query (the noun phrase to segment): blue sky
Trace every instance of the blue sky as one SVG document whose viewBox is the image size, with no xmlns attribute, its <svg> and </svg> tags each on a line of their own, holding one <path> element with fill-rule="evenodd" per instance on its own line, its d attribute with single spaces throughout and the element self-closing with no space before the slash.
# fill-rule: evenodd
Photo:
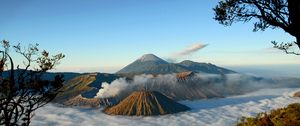
<svg viewBox="0 0 300 126">
<path fill-rule="evenodd" d="M 0 12 L 0 39 L 5 39 L 15 43 L 19 42 L 23 45 L 27 45 L 30 43 L 39 43 L 41 48 L 54 53 L 62 52 L 67 56 L 56 69 L 58 71 L 76 71 L 85 72 L 89 71 L 106 72 L 114 72 L 119 69 L 132 62 L 139 57 L 146 53 L 152 53 L 163 58 L 168 58 L 174 54 L 196 43 L 208 44 L 208 46 L 190 55 L 176 59 L 179 61 L 186 59 L 202 62 L 210 62 L 217 65 L 234 67 L 239 66 L 285 65 L 287 66 L 300 64 L 299 56 L 287 55 L 279 51 L 272 48 L 270 41 L 275 40 L 280 41 L 293 41 L 293 37 L 279 29 L 272 30 L 272 29 L 261 32 L 252 32 L 252 23 L 237 23 L 230 27 L 225 27 L 219 24 L 213 18 L 213 12 L 212 8 L 216 5 L 218 0 L 113 0 L 25 0 L 0 0 L 1 5 Z"/>
</svg>

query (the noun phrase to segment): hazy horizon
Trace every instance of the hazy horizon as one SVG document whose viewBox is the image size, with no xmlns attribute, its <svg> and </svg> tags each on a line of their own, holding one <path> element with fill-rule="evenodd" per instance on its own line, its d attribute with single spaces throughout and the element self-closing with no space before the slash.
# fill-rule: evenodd
<svg viewBox="0 0 300 126">
<path fill-rule="evenodd" d="M 267 64 L 257 65 L 229 65 L 215 64 L 215 65 L 229 69 L 243 74 L 247 74 L 256 76 L 269 77 L 294 77 L 299 78 L 300 74 L 300 65 L 296 64 L 287 64 L 271 65 Z M 81 68 L 79 67 L 75 68 L 59 69 L 52 70 L 55 72 L 69 72 L 88 73 L 94 72 L 105 73 L 115 73 L 125 67 L 129 64 L 131 63 L 131 62 L 126 65 L 117 67 L 118 66 L 112 67 L 101 67 Z"/>
</svg>

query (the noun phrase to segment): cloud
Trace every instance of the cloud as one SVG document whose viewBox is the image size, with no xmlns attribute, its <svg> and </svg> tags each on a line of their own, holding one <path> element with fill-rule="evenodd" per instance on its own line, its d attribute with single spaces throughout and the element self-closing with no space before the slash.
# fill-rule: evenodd
<svg viewBox="0 0 300 126">
<path fill-rule="evenodd" d="M 211 74 L 197 73 L 191 76 L 186 80 L 182 81 L 177 78 L 176 74 L 172 74 L 158 75 L 155 77 L 152 75 L 140 75 L 134 76 L 132 80 L 127 80 L 124 78 L 120 78 L 115 80 L 109 84 L 105 82 L 102 83 L 102 87 L 94 98 L 108 98 L 123 99 L 134 91 L 145 90 L 158 91 L 166 95 L 175 100 L 192 100 L 206 98 L 217 97 L 221 97 L 225 96 L 238 94 L 245 93 L 259 89 L 265 88 L 282 87 L 299 87 L 299 79 L 289 79 L 289 83 L 284 79 L 279 79 L 279 80 L 264 78 L 257 77 L 241 74 L 225 74 L 227 75 Z"/>
<path fill-rule="evenodd" d="M 56 105 L 51 103 L 37 110 L 31 121 L 31 126 L 41 126 L 45 125 L 58 126 L 118 126 L 120 125 L 125 126 L 151 126 L 155 125 L 160 126 L 173 125 L 171 126 L 194 125 L 202 125 L 225 126 L 236 125 L 236 120 L 243 116 L 254 116 L 258 113 L 268 111 L 275 108 L 282 107 L 292 103 L 299 103 L 300 99 L 296 99 L 291 97 L 294 92 L 299 90 L 299 88 L 285 88 L 283 89 L 267 89 L 258 91 L 240 96 L 218 99 L 210 99 L 194 101 L 181 101 L 180 103 L 192 108 L 192 111 L 189 111 L 176 114 L 171 114 L 162 116 L 142 117 L 113 116 L 104 114 L 101 109 L 89 109 L 73 107 L 64 107 Z"/>
<path fill-rule="evenodd" d="M 196 43 L 191 45 L 187 48 L 186 48 L 183 50 L 175 54 L 177 56 L 184 56 L 189 55 L 198 51 L 201 49 L 202 49 L 208 45 L 209 44 Z"/>
<path fill-rule="evenodd" d="M 170 62 L 175 62 L 179 59 L 186 56 L 190 55 L 206 47 L 209 44 L 197 43 L 193 43 L 195 44 L 190 45 L 186 48 L 182 50 L 171 55 L 171 56 L 165 59 Z"/>
</svg>

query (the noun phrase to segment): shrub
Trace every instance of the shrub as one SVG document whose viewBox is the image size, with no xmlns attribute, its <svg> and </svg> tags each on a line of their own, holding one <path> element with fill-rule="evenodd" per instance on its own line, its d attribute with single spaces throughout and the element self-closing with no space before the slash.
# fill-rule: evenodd
<svg viewBox="0 0 300 126">
<path fill-rule="evenodd" d="M 259 114 L 255 117 L 243 117 L 239 123 L 235 126 L 300 126 L 300 103 L 296 103 L 288 105 L 288 107 L 276 109 L 271 111 L 269 114 L 265 112 L 266 113 L 261 113 Z"/>
</svg>

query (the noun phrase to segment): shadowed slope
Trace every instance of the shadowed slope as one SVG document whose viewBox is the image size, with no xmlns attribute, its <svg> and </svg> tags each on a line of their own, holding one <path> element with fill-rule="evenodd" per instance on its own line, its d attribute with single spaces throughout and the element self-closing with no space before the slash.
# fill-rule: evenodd
<svg viewBox="0 0 300 126">
<path fill-rule="evenodd" d="M 160 93 L 155 91 L 136 91 L 115 106 L 105 109 L 105 113 L 112 115 L 130 115 L 130 116 L 134 115 L 139 116 L 144 115 L 142 116 L 161 115 L 175 113 L 176 113 L 189 110 L 190 108 L 187 107 L 172 100 Z"/>
<path fill-rule="evenodd" d="M 142 74 L 156 74 L 154 75 L 161 74 L 168 74 L 191 71 L 199 73 L 221 74 L 225 74 L 236 73 L 236 72 L 208 63 L 200 63 L 187 60 L 184 61 L 179 63 L 169 63 L 158 57 L 152 54 L 145 54 L 140 58 L 136 60 L 122 69 L 115 74 L 117 74 L 129 77 L 132 76 Z"/>
<path fill-rule="evenodd" d="M 71 106 L 77 106 L 91 108 L 97 108 L 103 106 L 111 106 L 116 103 L 115 102 L 113 99 L 103 98 L 104 99 L 96 98 L 86 98 L 81 95 L 79 95 L 75 97 L 68 100 L 63 103 L 64 105 Z"/>
<path fill-rule="evenodd" d="M 184 66 L 177 65 L 172 63 L 168 63 L 168 62 L 152 54 L 146 54 L 144 55 L 132 63 L 128 65 L 116 73 L 118 74 L 127 76 L 130 75 L 132 76 L 142 74 L 164 74 L 175 73 L 179 72 L 188 71 Z"/>
<path fill-rule="evenodd" d="M 189 70 L 195 72 L 203 73 L 218 74 L 224 74 L 237 73 L 233 71 L 225 68 L 220 67 L 210 63 L 200 63 L 188 60 L 185 60 L 179 63 L 176 64 L 182 66 L 183 66 L 187 68 Z"/>
<path fill-rule="evenodd" d="M 62 102 L 70 99 L 77 96 L 78 95 L 84 92 L 92 90 L 96 90 L 96 88 L 88 86 L 90 84 L 96 80 L 96 76 L 93 74 L 87 74 L 85 75 L 81 75 L 74 78 L 66 82 L 65 83 L 65 84 L 61 90 L 62 92 L 58 94 L 58 95 L 55 100 L 55 102 Z"/>
<path fill-rule="evenodd" d="M 62 103 L 75 97 L 79 95 L 80 95 L 86 98 L 93 98 L 101 87 L 102 82 L 105 82 L 110 83 L 114 80 L 120 77 L 118 76 L 113 74 L 99 73 L 88 73 L 90 74 L 85 74 L 77 76 L 65 82 L 65 83 L 62 89 L 61 90 L 62 92 L 58 94 L 58 95 L 55 100 L 55 102 L 57 102 Z"/>
</svg>

